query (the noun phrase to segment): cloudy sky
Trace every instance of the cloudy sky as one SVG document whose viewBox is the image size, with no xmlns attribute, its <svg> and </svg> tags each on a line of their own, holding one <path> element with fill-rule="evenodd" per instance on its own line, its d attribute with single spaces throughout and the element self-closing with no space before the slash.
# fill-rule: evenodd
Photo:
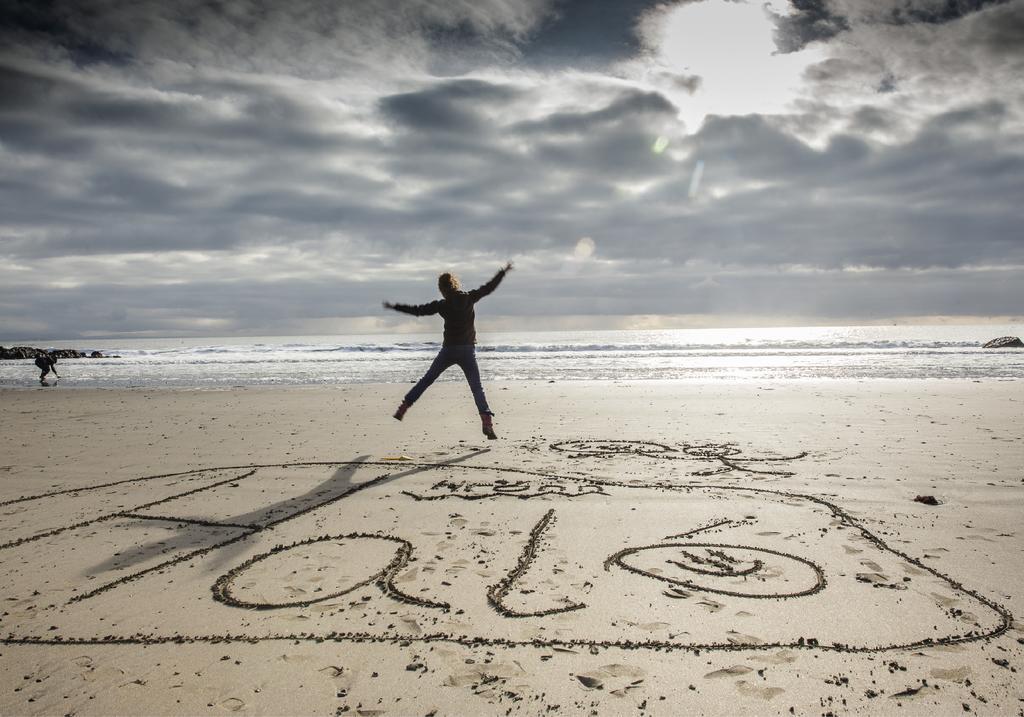
<svg viewBox="0 0 1024 717">
<path fill-rule="evenodd" d="M 0 339 L 116 336 L 258 335 L 432 329 L 381 309 L 382 300 L 416 302 L 434 299 L 436 273 L 452 268 L 469 284 L 483 283 L 507 259 L 518 269 L 486 305 L 488 329 L 778 325 L 926 320 L 1022 319 L 1024 289 L 1024 0 L 289 0 L 7 0 L 0 5 Z"/>
</svg>

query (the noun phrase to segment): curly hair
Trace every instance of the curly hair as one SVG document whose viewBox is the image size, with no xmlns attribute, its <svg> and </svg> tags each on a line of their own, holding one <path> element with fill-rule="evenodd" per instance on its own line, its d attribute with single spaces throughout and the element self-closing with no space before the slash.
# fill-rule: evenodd
<svg viewBox="0 0 1024 717">
<path fill-rule="evenodd" d="M 446 272 L 438 276 L 438 287 L 442 295 L 446 297 L 459 291 L 461 287 L 458 277 L 451 273 Z"/>
</svg>

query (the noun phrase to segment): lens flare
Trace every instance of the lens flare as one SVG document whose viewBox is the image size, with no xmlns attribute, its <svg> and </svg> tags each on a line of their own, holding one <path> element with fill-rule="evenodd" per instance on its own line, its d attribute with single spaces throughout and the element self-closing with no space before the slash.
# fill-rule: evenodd
<svg viewBox="0 0 1024 717">
<path fill-rule="evenodd" d="M 704 170 L 704 160 L 697 160 L 691 178 L 688 193 L 689 198 L 693 199 L 698 193 Z"/>
<path fill-rule="evenodd" d="M 574 248 L 574 256 L 578 259 L 587 259 L 593 255 L 595 248 L 595 243 L 591 237 L 584 237 L 579 239 Z"/>
<path fill-rule="evenodd" d="M 669 144 L 669 139 L 664 136 L 658 136 L 652 145 L 651 149 L 654 154 L 660 154 L 664 152 L 667 148 Z"/>
</svg>

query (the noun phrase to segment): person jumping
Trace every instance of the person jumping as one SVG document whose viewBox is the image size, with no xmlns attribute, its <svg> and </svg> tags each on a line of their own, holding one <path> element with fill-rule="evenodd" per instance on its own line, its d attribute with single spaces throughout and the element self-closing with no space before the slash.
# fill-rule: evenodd
<svg viewBox="0 0 1024 717">
<path fill-rule="evenodd" d="M 468 382 L 481 417 L 483 433 L 491 440 L 497 439 L 493 426 L 493 412 L 489 409 L 482 385 L 475 353 L 476 334 L 474 305 L 481 299 L 494 291 L 508 272 L 512 270 L 513 265 L 509 262 L 504 268 L 500 269 L 490 281 L 476 289 L 466 292 L 461 290 L 458 278 L 450 273 L 442 273 L 438 279 L 438 287 L 443 298 L 423 305 L 412 305 L 383 302 L 385 308 L 417 316 L 440 314 L 444 320 L 443 345 L 426 373 L 405 396 L 402 403 L 394 414 L 394 418 L 401 421 L 407 411 L 430 385 L 446 370 L 456 364 L 462 369 Z"/>
</svg>

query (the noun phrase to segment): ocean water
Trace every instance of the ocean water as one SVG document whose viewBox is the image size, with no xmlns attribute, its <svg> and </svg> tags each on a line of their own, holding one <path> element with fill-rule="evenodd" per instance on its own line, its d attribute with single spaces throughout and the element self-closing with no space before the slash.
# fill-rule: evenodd
<svg viewBox="0 0 1024 717">
<path fill-rule="evenodd" d="M 990 350 L 979 348 L 986 340 L 1005 335 L 1024 336 L 1023 325 L 971 325 L 967 326 L 899 326 L 494 333 L 481 335 L 477 355 L 486 381 L 539 380 L 653 380 L 975 379 L 1024 379 L 1024 349 Z M 322 385 L 371 382 L 408 383 L 422 375 L 439 347 L 439 331 L 431 334 L 175 339 L 76 340 L 47 343 L 6 341 L 5 345 L 21 344 L 118 354 L 122 358 L 65 360 L 58 363 L 62 387 L 166 387 L 211 388 L 270 385 Z M 0 361 L 0 387 L 38 387 L 38 372 L 31 361 Z M 453 367 L 440 380 L 463 380 L 460 370 Z"/>
</svg>

